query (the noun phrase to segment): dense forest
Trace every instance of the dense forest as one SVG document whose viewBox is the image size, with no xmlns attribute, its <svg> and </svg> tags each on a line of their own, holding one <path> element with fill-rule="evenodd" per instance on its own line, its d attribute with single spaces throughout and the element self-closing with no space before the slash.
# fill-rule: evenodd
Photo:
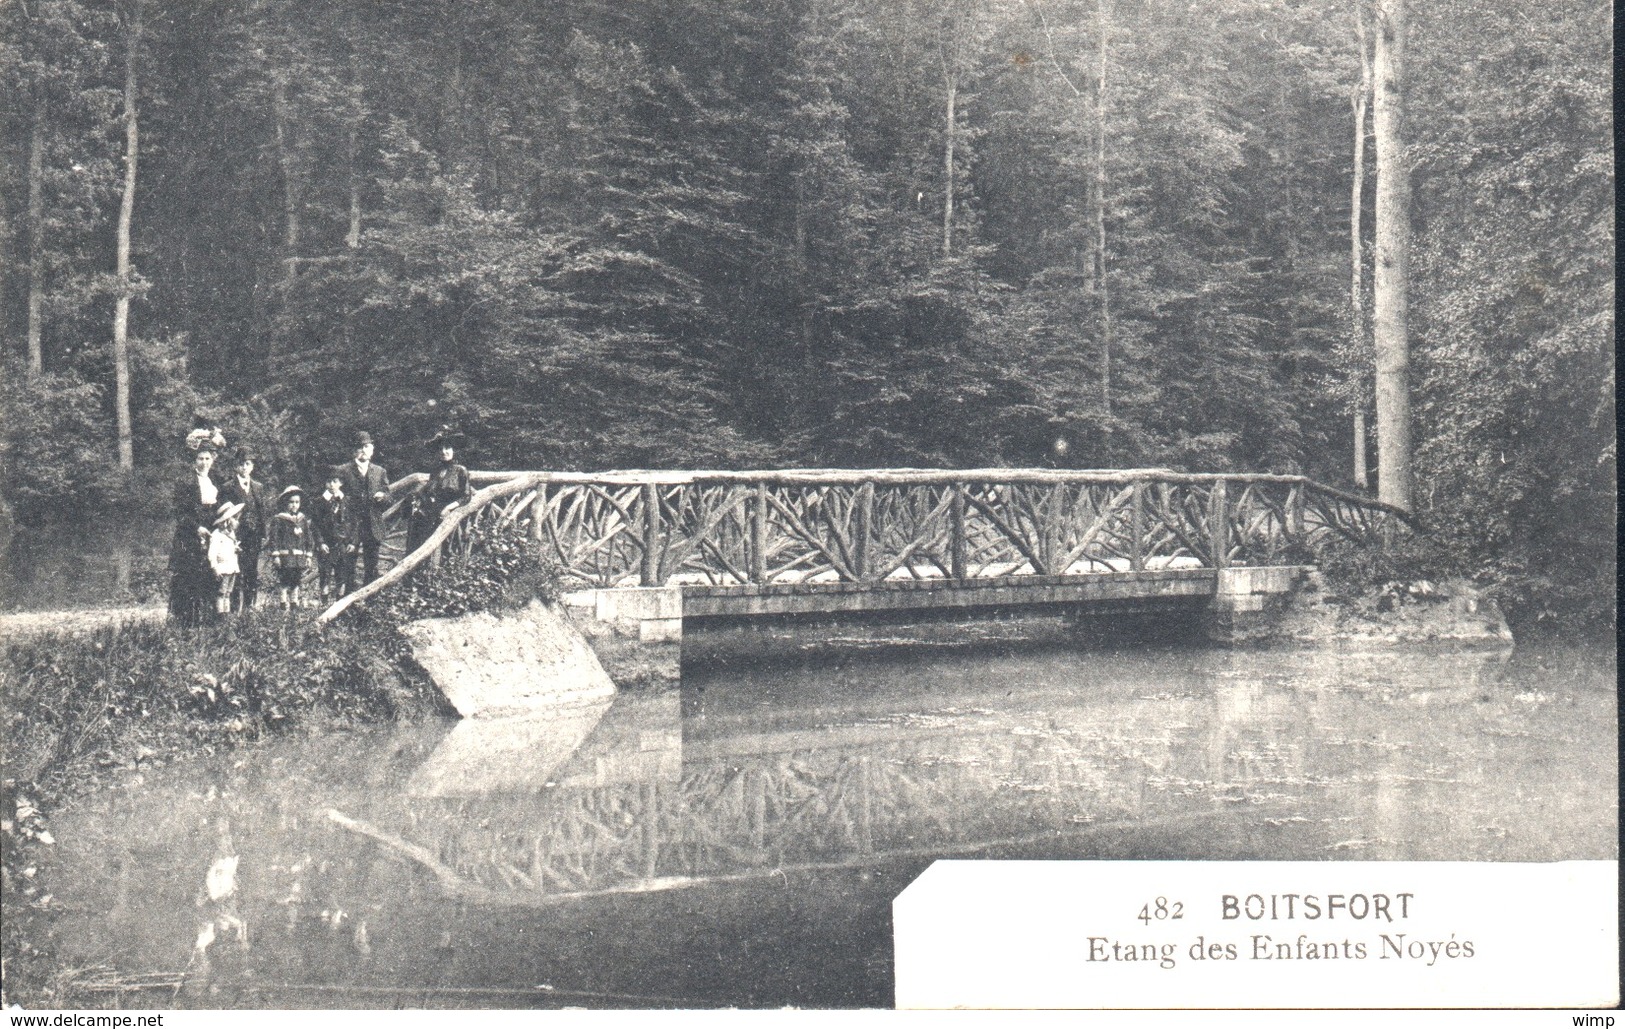
<svg viewBox="0 0 1625 1029">
<path fill-rule="evenodd" d="M 0 7 L 0 322 L 4 322 L 3 479 L 7 519 L 28 523 L 117 509 L 173 467 L 194 411 L 207 412 L 279 482 L 307 476 L 360 427 L 380 439 L 379 461 L 402 473 L 427 460 L 423 442 L 443 423 L 466 432 L 469 464 L 505 468 L 1076 465 L 1299 471 L 1345 488 L 1376 485 L 1371 295 L 1376 167 L 1369 147 L 1376 10 L 1357 0 L 270 0 L 14 0 Z M 1615 484 L 1611 9 L 1596 0 L 1459 0 L 1409 6 L 1403 165 L 1409 171 L 1409 372 L 1416 511 L 1453 567 L 1491 582 L 1522 616 L 1613 614 Z"/>
</svg>

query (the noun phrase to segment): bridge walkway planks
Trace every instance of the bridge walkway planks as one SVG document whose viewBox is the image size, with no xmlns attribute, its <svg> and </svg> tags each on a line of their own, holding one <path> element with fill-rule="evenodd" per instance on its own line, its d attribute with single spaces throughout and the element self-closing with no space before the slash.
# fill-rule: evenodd
<svg viewBox="0 0 1625 1029">
<path fill-rule="evenodd" d="M 1091 604 L 1110 602 L 1208 600 L 1216 593 L 1218 572 L 1210 567 L 1146 571 L 1104 572 L 1062 575 L 1017 575 L 951 580 L 941 578 L 853 582 L 681 586 L 683 617 L 739 617 L 772 615 Z"/>
</svg>

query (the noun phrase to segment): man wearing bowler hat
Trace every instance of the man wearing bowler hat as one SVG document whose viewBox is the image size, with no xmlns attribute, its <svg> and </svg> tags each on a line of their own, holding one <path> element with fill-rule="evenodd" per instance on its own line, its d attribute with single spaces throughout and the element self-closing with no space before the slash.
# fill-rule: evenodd
<svg viewBox="0 0 1625 1029">
<path fill-rule="evenodd" d="M 368 432 L 358 432 L 354 439 L 352 461 L 343 466 L 343 491 L 348 499 L 349 529 L 350 542 L 357 546 L 363 561 L 363 586 L 377 579 L 378 554 L 385 535 L 383 516 L 390 499 L 387 471 L 372 461 L 374 442 Z"/>
</svg>

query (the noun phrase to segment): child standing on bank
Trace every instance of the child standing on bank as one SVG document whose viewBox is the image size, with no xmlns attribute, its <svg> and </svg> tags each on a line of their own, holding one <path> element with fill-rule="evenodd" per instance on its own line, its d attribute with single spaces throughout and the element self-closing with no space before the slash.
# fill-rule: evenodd
<svg viewBox="0 0 1625 1029">
<path fill-rule="evenodd" d="M 309 518 L 300 512 L 303 494 L 302 488 L 290 484 L 279 496 L 279 511 L 272 520 L 267 542 L 269 554 L 278 574 L 281 600 L 285 609 L 302 606 L 300 589 L 313 560 L 312 528 Z"/>
<path fill-rule="evenodd" d="M 216 519 L 211 529 L 207 543 L 207 560 L 216 579 L 217 589 L 215 609 L 217 615 L 226 615 L 230 609 L 230 599 L 240 573 L 238 527 L 244 507 L 242 503 L 222 501 L 217 509 Z"/>
<path fill-rule="evenodd" d="M 354 545 L 349 536 L 349 508 L 342 486 L 344 476 L 342 468 L 334 467 L 327 472 L 325 491 L 313 501 L 312 521 L 318 558 L 320 589 L 323 600 L 335 599 L 353 590 Z"/>
</svg>

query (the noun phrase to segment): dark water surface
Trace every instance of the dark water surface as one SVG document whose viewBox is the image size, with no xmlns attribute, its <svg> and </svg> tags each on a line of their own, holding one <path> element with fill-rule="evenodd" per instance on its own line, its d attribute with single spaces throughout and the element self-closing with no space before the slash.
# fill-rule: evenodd
<svg viewBox="0 0 1625 1029">
<path fill-rule="evenodd" d="M 124 518 L 116 521 L 93 520 L 83 525 L 16 527 L 0 541 L 0 610 L 24 611 L 57 610 L 134 606 L 162 600 L 168 583 L 167 560 L 173 523 L 154 519 Z"/>
<path fill-rule="evenodd" d="M 746 639 L 696 634 L 686 641 L 682 690 L 631 694 L 535 722 L 437 724 L 271 743 L 215 761 L 133 773 L 124 786 L 57 815 L 54 886 L 62 956 L 136 975 L 186 973 L 174 996 L 124 996 L 127 1004 L 346 1008 L 411 1006 L 891 1006 L 890 901 L 937 856 L 1076 859 L 1531 860 L 1617 857 L 1615 693 L 1612 669 L 1565 652 L 1408 650 L 1235 652 L 1197 648 L 1023 645 L 789 644 L 770 662 Z"/>
</svg>

